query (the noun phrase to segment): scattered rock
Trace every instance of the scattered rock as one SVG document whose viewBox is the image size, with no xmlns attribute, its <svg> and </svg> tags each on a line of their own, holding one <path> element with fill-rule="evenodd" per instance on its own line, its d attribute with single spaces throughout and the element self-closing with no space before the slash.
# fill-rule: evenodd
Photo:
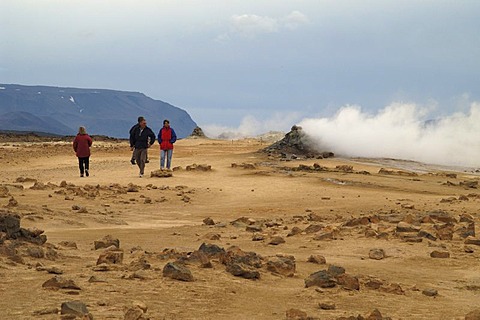
<svg viewBox="0 0 480 320">
<path fill-rule="evenodd" d="M 173 171 L 168 170 L 164 170 L 158 169 L 159 170 L 152 171 L 150 174 L 151 177 L 164 178 L 173 177 Z"/>
<path fill-rule="evenodd" d="M 294 226 L 290 231 L 287 236 L 288 237 L 294 236 L 299 234 L 302 233 L 302 229 L 296 226 Z"/>
<path fill-rule="evenodd" d="M 42 284 L 43 289 L 44 288 L 53 289 L 59 290 L 57 289 L 64 289 L 81 290 L 81 289 L 73 280 L 62 278 L 64 277 L 58 276 L 54 276 L 54 277 L 48 280 Z"/>
<path fill-rule="evenodd" d="M 283 237 L 279 236 L 273 236 L 268 243 L 268 244 L 273 245 L 277 245 L 285 243 L 285 239 L 284 241 Z"/>
<path fill-rule="evenodd" d="M 189 171 L 201 171 L 203 172 L 210 171 L 212 170 L 211 165 L 203 164 L 194 164 L 186 166 L 186 170 Z"/>
<path fill-rule="evenodd" d="M 307 313 L 301 310 L 293 308 L 286 311 L 286 319 L 289 320 L 308 320 L 308 318 Z"/>
<path fill-rule="evenodd" d="M 194 281 L 194 278 L 190 270 L 186 267 L 180 264 L 173 262 L 169 262 L 164 266 L 163 271 L 163 276 L 169 278 L 182 281 L 190 282 Z"/>
<path fill-rule="evenodd" d="M 206 225 L 215 225 L 215 223 L 213 219 L 209 217 L 208 217 L 204 219 L 203 222 Z"/>
<path fill-rule="evenodd" d="M 331 288 L 336 286 L 337 282 L 333 275 L 329 273 L 329 272 L 325 270 L 321 270 L 312 274 L 308 277 L 305 280 L 305 287 L 317 286 L 321 288 Z"/>
<path fill-rule="evenodd" d="M 260 272 L 253 267 L 237 262 L 232 262 L 226 265 L 226 271 L 230 273 L 235 276 L 241 277 L 247 279 L 259 279 L 260 277 Z"/>
<path fill-rule="evenodd" d="M 326 264 L 326 260 L 324 256 L 318 255 L 311 255 L 307 260 L 307 262 L 309 262 L 317 264 Z"/>
<path fill-rule="evenodd" d="M 296 269 L 295 257 L 291 256 L 278 256 L 272 258 L 267 261 L 267 270 L 273 272 L 273 273 L 282 275 L 288 277 L 293 277 L 295 273 Z"/>
<path fill-rule="evenodd" d="M 319 303 L 319 308 L 323 310 L 335 310 L 336 308 L 336 307 L 335 303 L 331 302 L 326 302 L 328 303 L 322 302 L 324 303 Z"/>
<path fill-rule="evenodd" d="M 94 246 L 95 250 L 101 249 L 103 248 L 107 248 L 111 246 L 115 246 L 116 248 L 120 248 L 120 243 L 119 239 L 115 238 L 114 238 L 110 235 L 108 235 L 103 238 L 103 239 L 95 241 L 94 242 Z"/>
<path fill-rule="evenodd" d="M 422 291 L 422 295 L 423 294 L 427 296 L 434 297 L 438 295 L 438 291 L 435 289 L 425 289 Z"/>
<path fill-rule="evenodd" d="M 77 316 L 82 318 L 80 319 L 89 319 L 93 320 L 93 317 L 89 312 L 87 307 L 83 302 L 79 301 L 70 301 L 66 302 L 61 303 L 61 314 L 64 315 L 73 315 L 77 317 Z"/>
<path fill-rule="evenodd" d="M 376 249 L 371 249 L 369 252 L 369 258 L 372 259 L 377 260 L 381 260 L 385 258 L 385 251 L 382 249 L 378 249 L 378 248 Z"/>
<path fill-rule="evenodd" d="M 435 250 L 430 253 L 430 257 L 435 258 L 450 258 L 450 253 L 446 251 L 439 251 Z"/>
<path fill-rule="evenodd" d="M 119 250 L 108 250 L 100 254 L 99 259 L 98 257 L 96 265 L 105 264 L 122 264 L 124 255 L 123 251 Z"/>
</svg>

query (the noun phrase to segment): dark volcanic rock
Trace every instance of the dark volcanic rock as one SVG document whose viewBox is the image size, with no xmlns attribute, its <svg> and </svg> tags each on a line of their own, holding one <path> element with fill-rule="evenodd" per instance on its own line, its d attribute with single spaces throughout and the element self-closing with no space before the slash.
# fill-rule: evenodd
<svg viewBox="0 0 480 320">
<path fill-rule="evenodd" d="M 190 138 L 207 138 L 202 129 L 198 126 L 196 126 L 193 130 L 189 137 Z"/>
<path fill-rule="evenodd" d="M 295 257 L 291 256 L 278 256 L 272 258 L 267 261 L 267 270 L 268 270 L 274 273 L 289 277 L 293 277 L 295 273 L 296 269 Z"/>
<path fill-rule="evenodd" d="M 169 262 L 164 266 L 163 271 L 163 276 L 166 277 L 182 281 L 186 281 L 189 282 L 194 281 L 193 275 L 189 269 L 182 265 L 174 262 Z"/>
<path fill-rule="evenodd" d="M 321 270 L 312 274 L 308 277 L 305 280 L 305 287 L 317 286 L 323 288 L 331 288 L 336 286 L 337 282 L 333 275 L 329 273 L 329 272 L 325 270 Z"/>
<path fill-rule="evenodd" d="M 83 319 L 93 319 L 92 315 L 89 312 L 87 307 L 83 302 L 79 301 L 68 301 L 70 302 L 66 302 L 62 303 L 61 308 L 61 314 L 64 315 L 72 315 L 80 317 Z"/>
<path fill-rule="evenodd" d="M 276 142 L 263 150 L 263 152 L 274 154 L 293 154 L 297 156 L 299 155 L 307 157 L 317 157 L 326 158 L 335 156 L 330 152 L 326 152 L 318 150 L 318 143 L 315 143 L 310 136 L 305 133 L 300 126 L 294 126 L 292 127 L 290 132 L 286 134 L 282 140 Z"/>
<path fill-rule="evenodd" d="M 246 279 L 259 279 L 260 277 L 260 272 L 254 268 L 250 266 L 240 263 L 232 262 L 234 263 L 229 263 L 226 268 L 226 271 L 232 274 L 232 275 L 242 277 Z"/>
</svg>

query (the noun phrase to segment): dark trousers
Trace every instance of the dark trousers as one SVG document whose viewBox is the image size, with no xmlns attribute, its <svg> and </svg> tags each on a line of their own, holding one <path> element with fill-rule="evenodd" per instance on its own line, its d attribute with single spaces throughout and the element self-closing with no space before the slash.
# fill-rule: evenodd
<svg viewBox="0 0 480 320">
<path fill-rule="evenodd" d="M 132 161 L 136 160 L 135 159 L 135 150 L 133 150 L 131 160 Z M 147 150 L 146 161 L 148 161 L 148 152 Z"/>
<path fill-rule="evenodd" d="M 141 149 L 135 148 L 134 152 L 135 154 L 135 159 L 138 166 L 140 170 L 140 175 L 143 175 L 144 173 L 145 164 L 147 156 L 147 149 Z"/>
<path fill-rule="evenodd" d="M 79 166 L 80 172 L 83 175 L 85 170 L 89 170 L 89 157 L 78 157 L 79 162 Z"/>
</svg>

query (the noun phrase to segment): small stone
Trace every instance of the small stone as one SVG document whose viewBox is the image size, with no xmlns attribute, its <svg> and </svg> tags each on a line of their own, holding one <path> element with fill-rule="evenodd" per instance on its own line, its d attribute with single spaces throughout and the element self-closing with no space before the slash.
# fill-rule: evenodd
<svg viewBox="0 0 480 320">
<path fill-rule="evenodd" d="M 275 236 L 273 237 L 272 237 L 268 243 L 268 244 L 273 245 L 277 245 L 285 243 L 285 239 L 284 241 L 283 237 L 279 236 Z"/>
<path fill-rule="evenodd" d="M 120 242 L 119 239 L 114 238 L 110 235 L 108 235 L 103 238 L 103 239 L 96 241 L 94 241 L 94 246 L 95 250 L 97 250 L 103 248 L 107 248 L 113 245 L 117 248 L 121 247 L 120 246 Z"/>
<path fill-rule="evenodd" d="M 169 262 L 164 266 L 163 271 L 163 276 L 169 278 L 177 280 L 189 282 L 194 281 L 193 275 L 192 274 L 190 270 L 184 266 L 174 262 Z"/>
<path fill-rule="evenodd" d="M 301 310 L 293 308 L 286 311 L 286 319 L 289 320 L 307 320 L 308 318 L 307 313 Z"/>
<path fill-rule="evenodd" d="M 288 237 L 294 236 L 301 233 L 302 231 L 302 229 L 296 226 L 294 226 L 290 231 L 287 236 Z"/>
<path fill-rule="evenodd" d="M 336 281 L 332 275 L 328 272 L 326 270 L 323 270 L 313 273 L 305 279 L 305 287 L 317 286 L 323 288 L 331 288 L 336 286 Z"/>
<path fill-rule="evenodd" d="M 72 280 L 64 278 L 60 276 L 56 276 L 44 282 L 42 285 L 43 288 L 56 289 L 66 289 L 81 290 L 81 288 Z"/>
<path fill-rule="evenodd" d="M 438 295 L 438 291 L 434 289 L 426 289 L 422 291 L 422 295 L 423 294 L 427 296 L 434 297 Z"/>
<path fill-rule="evenodd" d="M 326 260 L 324 256 L 318 255 L 311 255 L 307 260 L 307 262 L 309 262 L 317 264 L 326 264 Z"/>
<path fill-rule="evenodd" d="M 450 258 L 450 253 L 447 251 L 439 251 L 435 250 L 430 253 L 430 257 L 435 258 Z"/>
<path fill-rule="evenodd" d="M 109 264 L 122 264 L 124 255 L 123 251 L 117 250 L 113 251 L 106 251 L 100 254 L 96 264 L 99 265 L 104 263 Z"/>
<path fill-rule="evenodd" d="M 267 270 L 268 270 L 276 274 L 279 274 L 288 277 L 293 277 L 295 273 L 296 269 L 295 257 L 291 256 L 278 256 L 270 259 L 267 263 Z"/>
<path fill-rule="evenodd" d="M 323 310 L 335 310 L 336 308 L 336 307 L 335 303 L 329 302 L 327 303 L 319 303 L 319 308 Z"/>
<path fill-rule="evenodd" d="M 480 246 L 480 239 L 479 239 L 469 236 L 464 242 L 464 244 L 467 244 Z"/>
<path fill-rule="evenodd" d="M 209 217 L 208 217 L 204 219 L 203 222 L 206 225 L 215 225 L 215 223 L 213 219 Z"/>
<path fill-rule="evenodd" d="M 369 252 L 369 258 L 372 259 L 377 260 L 381 260 L 385 258 L 385 251 L 382 249 L 378 249 L 378 248 L 376 249 L 371 249 Z"/>
<path fill-rule="evenodd" d="M 83 302 L 79 301 L 69 301 L 61 304 L 61 314 L 64 315 L 72 315 L 80 317 L 82 317 L 82 319 L 93 319 L 93 318 L 89 312 L 87 307 Z"/>
</svg>

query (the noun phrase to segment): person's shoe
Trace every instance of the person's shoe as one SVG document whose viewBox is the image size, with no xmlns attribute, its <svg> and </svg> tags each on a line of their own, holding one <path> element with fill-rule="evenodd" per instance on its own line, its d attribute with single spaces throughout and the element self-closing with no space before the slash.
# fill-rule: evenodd
<svg viewBox="0 0 480 320">
<path fill-rule="evenodd" d="M 130 161 L 132 165 L 135 165 L 136 163 L 134 159 L 131 159 Z"/>
<path fill-rule="evenodd" d="M 139 174 L 139 178 L 142 178 L 143 176 L 143 174 Z"/>
<path fill-rule="evenodd" d="M 147 158 L 145 162 L 145 163 L 149 163 L 150 162 Z"/>
<path fill-rule="evenodd" d="M 84 177 L 84 174 L 82 173 L 81 172 L 80 177 Z"/>
<path fill-rule="evenodd" d="M 85 170 L 85 173 L 86 177 L 89 177 L 89 171 L 87 170 Z"/>
</svg>

